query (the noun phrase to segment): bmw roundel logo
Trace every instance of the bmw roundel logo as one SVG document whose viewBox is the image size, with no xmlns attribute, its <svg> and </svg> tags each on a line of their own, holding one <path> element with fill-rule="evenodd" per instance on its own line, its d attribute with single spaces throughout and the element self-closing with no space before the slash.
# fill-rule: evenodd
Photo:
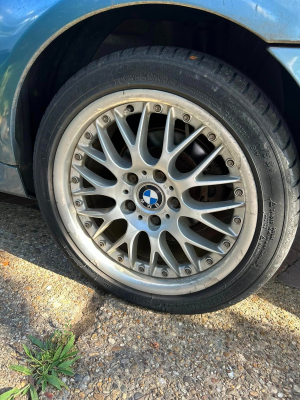
<svg viewBox="0 0 300 400">
<path fill-rule="evenodd" d="M 157 187 L 151 184 L 146 184 L 139 188 L 138 195 L 139 202 L 140 202 L 142 206 L 148 209 L 156 209 L 160 208 L 163 202 L 163 194 L 161 190 Z"/>
</svg>

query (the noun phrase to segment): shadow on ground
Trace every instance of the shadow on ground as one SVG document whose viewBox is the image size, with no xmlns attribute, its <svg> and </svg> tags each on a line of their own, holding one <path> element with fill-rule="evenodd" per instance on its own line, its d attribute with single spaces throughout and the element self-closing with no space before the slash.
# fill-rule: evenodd
<svg viewBox="0 0 300 400">
<path fill-rule="evenodd" d="M 286 398 L 296 398 L 295 386 L 298 382 L 300 346 L 299 334 L 300 292 L 283 285 L 274 279 L 255 295 L 228 309 L 207 315 L 181 316 L 158 313 L 137 307 L 98 291 L 80 273 L 75 270 L 53 241 L 35 204 L 23 205 L 0 201 L 0 388 L 21 384 L 19 376 L 8 369 L 8 365 L 20 361 L 22 349 L 21 344 L 29 334 L 42 336 L 69 321 L 80 327 L 88 314 L 90 320 L 80 332 L 79 346 L 82 358 L 79 362 L 74 380 L 67 381 L 71 389 L 70 394 L 63 393 L 58 399 L 82 399 L 92 394 L 95 400 L 129 399 L 189 399 L 250 399 L 259 398 L 267 400 L 279 394 Z"/>
</svg>

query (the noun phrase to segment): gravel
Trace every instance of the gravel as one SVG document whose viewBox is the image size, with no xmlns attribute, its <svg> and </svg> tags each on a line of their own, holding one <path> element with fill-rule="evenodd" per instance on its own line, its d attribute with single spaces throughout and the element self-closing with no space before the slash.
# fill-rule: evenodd
<svg viewBox="0 0 300 400">
<path fill-rule="evenodd" d="M 33 334 L 42 337 L 57 328 L 62 328 L 67 321 L 71 323 L 78 337 L 77 345 L 82 357 L 76 364 L 76 376 L 64 379 L 71 390 L 60 392 L 49 390 L 41 399 L 75 400 L 80 399 L 111 400 L 141 400 L 248 399 L 272 400 L 281 398 L 300 399 L 300 291 L 286 286 L 276 280 L 270 282 L 256 294 L 236 305 L 221 311 L 205 315 L 183 316 L 158 313 L 134 306 L 96 289 L 77 272 L 64 257 L 51 238 L 38 210 L 0 202 L 0 395 L 4 389 L 25 384 L 21 376 L 7 368 L 12 363 L 22 362 L 22 343 L 28 343 L 27 334 Z"/>
</svg>

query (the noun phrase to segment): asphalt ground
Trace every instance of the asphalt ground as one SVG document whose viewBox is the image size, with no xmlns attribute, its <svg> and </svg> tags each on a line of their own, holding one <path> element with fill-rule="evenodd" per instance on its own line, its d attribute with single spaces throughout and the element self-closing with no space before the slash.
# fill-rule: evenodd
<svg viewBox="0 0 300 400">
<path fill-rule="evenodd" d="M 47 397 L 41 394 L 41 399 L 77 400 L 82 399 L 107 400 L 176 400 L 217 399 L 246 400 L 253 399 L 272 400 L 280 398 L 300 399 L 300 297 L 299 282 L 300 236 L 298 235 L 287 258 L 281 268 L 281 273 L 269 281 L 260 291 L 238 304 L 221 311 L 204 315 L 182 316 L 158 313 L 129 304 L 97 289 L 78 272 L 62 254 L 50 235 L 35 201 L 0 194 L 0 394 L 10 387 L 23 385 L 27 382 L 18 374 L 9 369 L 10 364 L 23 363 L 22 343 L 29 345 L 28 334 L 42 338 L 57 329 L 62 329 L 66 323 L 70 323 L 78 339 L 77 346 L 81 357 L 76 366 L 76 376 L 65 379 L 71 391 L 58 392 L 48 389 Z"/>
</svg>

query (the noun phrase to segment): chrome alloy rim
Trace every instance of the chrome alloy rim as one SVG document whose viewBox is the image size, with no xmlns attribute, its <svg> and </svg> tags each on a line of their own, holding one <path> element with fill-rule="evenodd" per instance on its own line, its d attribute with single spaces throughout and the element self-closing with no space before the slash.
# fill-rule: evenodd
<svg viewBox="0 0 300 400">
<path fill-rule="evenodd" d="M 208 112 L 186 99 L 164 92 L 152 90 L 129 90 L 108 95 L 92 103 L 81 111 L 68 126 L 59 143 L 54 162 L 53 184 L 58 209 L 64 225 L 78 248 L 90 261 L 95 273 L 101 271 L 110 277 L 128 286 L 145 292 L 166 295 L 185 294 L 202 290 L 220 281 L 236 268 L 245 255 L 251 243 L 256 228 L 258 203 L 255 184 L 251 169 L 241 148 L 226 128 Z"/>
</svg>

